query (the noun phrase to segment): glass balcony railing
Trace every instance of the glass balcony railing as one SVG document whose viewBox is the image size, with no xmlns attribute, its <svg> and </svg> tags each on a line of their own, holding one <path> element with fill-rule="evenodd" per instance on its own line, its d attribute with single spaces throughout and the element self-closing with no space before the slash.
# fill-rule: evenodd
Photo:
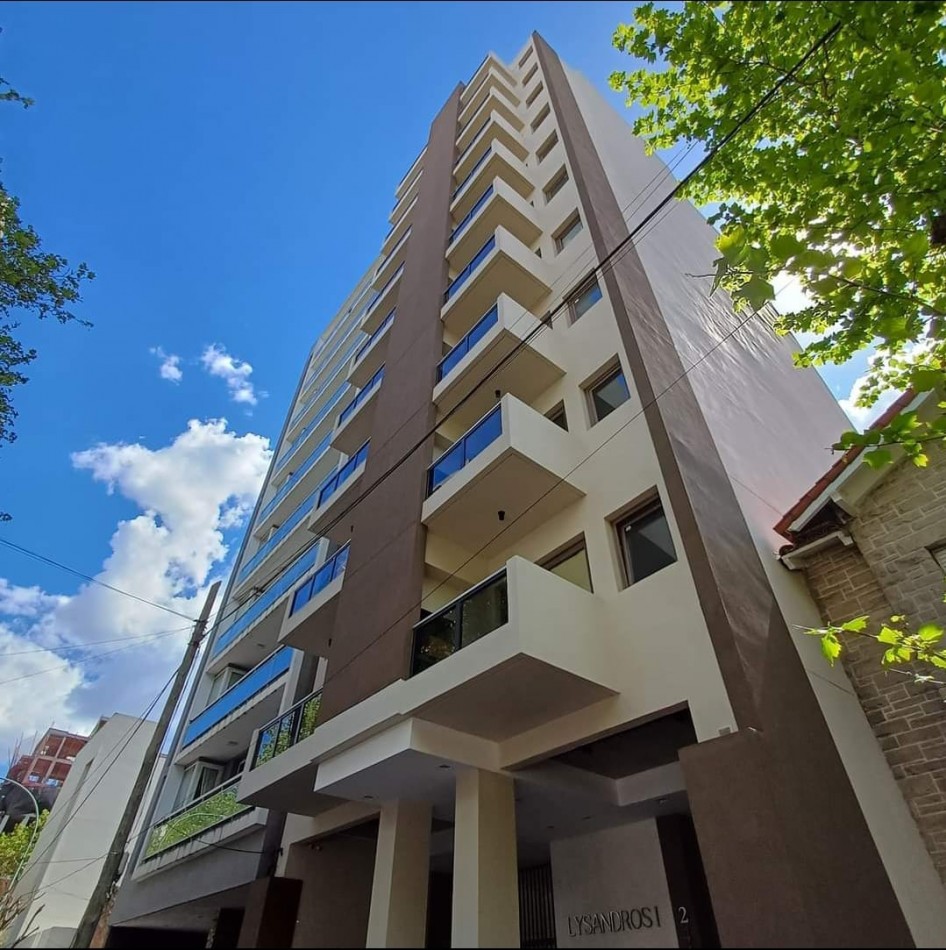
<svg viewBox="0 0 946 950">
<path fill-rule="evenodd" d="M 256 600 L 226 628 L 217 634 L 211 652 L 212 657 L 217 656 L 240 636 L 265 613 L 307 572 L 314 567 L 319 553 L 317 544 L 304 551 L 284 569 L 282 573 L 272 582 Z"/>
<path fill-rule="evenodd" d="M 467 227 L 482 207 L 492 195 L 494 190 L 493 185 L 490 185 L 483 194 L 476 202 L 472 208 L 460 223 L 453 230 L 448 240 L 448 245 Z"/>
<path fill-rule="evenodd" d="M 237 577 L 238 584 L 247 578 L 266 558 L 294 529 L 310 512 L 315 501 L 319 487 L 312 491 L 293 511 L 241 569 Z"/>
<path fill-rule="evenodd" d="M 431 465 L 428 470 L 428 478 L 427 493 L 428 497 L 467 464 L 475 458 L 502 434 L 501 405 L 498 404 Z"/>
<path fill-rule="evenodd" d="M 353 364 L 357 364 L 362 357 L 373 344 L 387 329 L 393 323 L 396 312 L 396 308 L 392 308 L 381 324 L 368 338 L 361 346 L 354 357 Z"/>
<path fill-rule="evenodd" d="M 251 770 L 264 764 L 294 745 L 312 735 L 318 722 L 321 700 L 321 692 L 317 691 L 304 698 L 284 713 L 260 729 L 252 759 L 249 766 Z"/>
<path fill-rule="evenodd" d="M 347 383 L 343 383 L 330 398 L 326 404 L 313 419 L 288 446 L 279 460 L 274 470 L 274 475 L 282 470 L 285 465 L 296 450 L 305 440 L 312 431 L 319 425 L 341 400 L 350 387 Z"/>
<path fill-rule="evenodd" d="M 378 293 L 375 299 L 375 303 L 382 298 L 400 277 L 404 268 L 404 263 L 402 262 L 392 276 L 388 280 L 383 287 Z M 374 302 L 366 314 L 366 321 L 374 306 Z"/>
<path fill-rule="evenodd" d="M 292 489 L 311 469 L 330 448 L 331 432 L 329 432 L 299 464 L 272 498 L 259 513 L 256 520 L 257 525 L 263 522 L 275 509 Z"/>
<path fill-rule="evenodd" d="M 459 194 L 473 177 L 482 165 L 485 163 L 492 153 L 492 147 L 490 146 L 476 163 L 460 184 L 455 189 L 451 197 L 451 201 L 455 200 Z"/>
<path fill-rule="evenodd" d="M 365 442 L 357 452 L 349 458 L 343 466 L 328 480 L 323 485 L 318 496 L 317 508 L 322 507 L 331 497 L 366 460 L 369 447 L 369 441 Z"/>
<path fill-rule="evenodd" d="M 442 359 L 437 368 L 437 382 L 441 381 L 449 375 L 460 361 L 467 355 L 498 321 L 498 306 L 494 305 L 474 326 Z"/>
<path fill-rule="evenodd" d="M 344 337 L 339 342 L 331 354 L 319 361 L 319 365 L 302 387 L 301 393 L 305 393 L 314 380 L 320 376 L 325 367 L 336 362 L 336 357 L 351 335 L 358 332 L 360 325 L 360 317 L 358 322 L 354 323 Z M 320 386 L 293 415 L 290 421 L 290 427 L 317 400 L 332 383 L 334 379 L 334 373 L 332 377 Z M 356 338 L 350 345 L 348 349 L 337 361 L 337 366 L 346 365 L 359 344 Z M 377 297 L 371 297 L 372 304 Z M 366 312 L 370 304 L 365 307 L 364 312 Z"/>
<path fill-rule="evenodd" d="M 187 746 L 195 741 L 228 716 L 255 696 L 288 670 L 291 660 L 293 651 L 291 647 L 283 646 L 251 670 L 190 721 L 184 733 L 182 745 Z"/>
<path fill-rule="evenodd" d="M 169 815 L 161 821 L 152 826 L 142 860 L 146 861 L 177 845 L 189 840 L 206 831 L 250 810 L 255 806 L 239 803 L 236 796 L 241 776 L 237 775 L 227 782 L 213 789 Z"/>
<path fill-rule="evenodd" d="M 349 547 L 347 544 L 332 555 L 316 572 L 295 590 L 289 612 L 290 616 L 300 610 L 333 581 L 344 573 L 347 565 Z"/>
<path fill-rule="evenodd" d="M 444 293 L 444 303 L 448 302 L 478 267 L 495 246 L 495 235 L 493 235 L 474 256 L 467 266 L 452 280 Z"/>
<path fill-rule="evenodd" d="M 418 674 L 508 622 L 508 598 L 506 569 L 488 578 L 415 626 L 412 653 L 411 676 Z"/>
<path fill-rule="evenodd" d="M 470 142 L 456 160 L 454 167 L 458 166 L 479 140 L 481 136 L 489 124 L 492 117 L 488 116 L 476 133 Z"/>
<path fill-rule="evenodd" d="M 412 231 L 412 226 L 409 226 L 405 232 L 392 249 L 383 260 L 375 272 L 375 276 L 381 273 L 395 254 L 402 248 L 410 236 Z"/>
<path fill-rule="evenodd" d="M 368 400 L 381 383 L 384 373 L 384 366 L 382 365 L 360 391 L 357 395 L 340 413 L 337 422 L 337 427 L 339 427 L 358 410 L 358 408 Z"/>
</svg>

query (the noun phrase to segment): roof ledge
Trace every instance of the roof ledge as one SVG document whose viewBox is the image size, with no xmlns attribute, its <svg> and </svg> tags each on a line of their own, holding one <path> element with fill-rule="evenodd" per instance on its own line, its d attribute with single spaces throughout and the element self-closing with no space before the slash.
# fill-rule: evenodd
<svg viewBox="0 0 946 950">
<path fill-rule="evenodd" d="M 848 531 L 841 529 L 832 532 L 800 546 L 788 548 L 779 555 L 779 559 L 785 566 L 794 571 L 801 569 L 811 555 L 823 549 L 839 543 L 846 547 L 854 545 L 854 539 Z"/>
</svg>

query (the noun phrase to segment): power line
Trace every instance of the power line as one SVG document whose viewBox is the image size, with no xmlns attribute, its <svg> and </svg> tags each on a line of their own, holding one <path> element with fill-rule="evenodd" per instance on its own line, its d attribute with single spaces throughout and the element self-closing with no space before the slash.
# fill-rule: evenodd
<svg viewBox="0 0 946 950">
<path fill-rule="evenodd" d="M 114 586 L 44 555 L 0 537 L 0 543 L 29 557 L 52 566 L 92 583 L 140 602 L 180 617 L 193 623 L 196 619 L 171 608 L 130 592 Z"/>
<path fill-rule="evenodd" d="M 30 650 L 8 652 L 0 654 L 0 660 L 9 657 L 41 653 L 51 653 L 55 654 L 85 650 L 92 646 L 121 642 L 150 639 L 184 631 L 190 629 L 190 625 L 169 629 L 146 634 L 93 641 L 89 641 L 83 644 L 78 644 L 55 646 Z"/>
</svg>

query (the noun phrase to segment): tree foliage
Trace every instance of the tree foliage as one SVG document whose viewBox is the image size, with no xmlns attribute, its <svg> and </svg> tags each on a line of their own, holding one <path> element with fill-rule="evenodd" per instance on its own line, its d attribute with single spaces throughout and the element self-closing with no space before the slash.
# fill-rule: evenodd
<svg viewBox="0 0 946 950">
<path fill-rule="evenodd" d="M 797 358 L 803 365 L 844 362 L 859 350 L 876 347 L 860 402 L 870 406 L 885 388 L 927 391 L 946 383 L 946 143 L 946 3 L 927 0 L 891 3 L 874 1 L 756 2 L 688 2 L 669 10 L 648 2 L 634 9 L 635 23 L 617 27 L 614 46 L 644 62 L 642 68 L 612 74 L 611 85 L 644 111 L 634 127 L 653 150 L 694 142 L 710 151 L 779 80 L 789 76 L 779 93 L 761 109 L 689 184 L 686 196 L 700 205 L 719 204 L 711 220 L 720 228 L 716 282 L 731 292 L 737 305 L 757 307 L 774 297 L 773 280 L 782 273 L 797 278 L 813 305 L 781 319 L 780 330 L 820 335 Z M 943 415 L 929 423 L 911 417 L 870 435 L 877 465 L 887 460 L 884 444 L 900 444 L 918 464 L 924 464 L 923 442 L 946 436 Z M 827 34 L 822 46 L 791 76 L 794 66 Z M 864 444 L 864 436 L 848 433 L 844 445 Z"/>
<path fill-rule="evenodd" d="M 10 884 L 14 875 L 21 866 L 25 866 L 34 847 L 50 814 L 48 810 L 40 812 L 38 824 L 33 820 L 21 820 L 10 833 L 0 835 L 0 881 Z"/>
<path fill-rule="evenodd" d="M 76 320 L 88 326 L 87 321 L 77 319 L 71 308 L 79 302 L 82 283 L 95 277 L 84 262 L 72 269 L 65 257 L 44 250 L 41 240 L 33 228 L 20 219 L 18 200 L 0 182 L 0 443 L 15 440 L 14 421 L 17 414 L 12 402 L 13 388 L 28 382 L 22 370 L 37 357 L 36 350 L 25 348 L 16 335 L 21 313 L 31 313 L 41 319 L 52 317 L 63 324 Z M 0 100 L 28 108 L 33 102 L 21 95 L 0 77 Z"/>
</svg>

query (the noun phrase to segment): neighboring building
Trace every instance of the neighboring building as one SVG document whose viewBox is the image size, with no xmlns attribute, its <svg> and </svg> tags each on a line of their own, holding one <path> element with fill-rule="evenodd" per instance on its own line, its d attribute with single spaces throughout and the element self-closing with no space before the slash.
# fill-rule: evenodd
<svg viewBox="0 0 946 950">
<path fill-rule="evenodd" d="M 22 947 L 68 947 L 85 910 L 137 777 L 156 723 L 121 714 L 101 719 L 76 756 L 72 769 L 61 789 L 57 803 L 35 845 L 32 856 L 14 889 L 14 899 L 29 901 L 6 935 L 7 945 Z"/>
<path fill-rule="evenodd" d="M 928 463 L 921 468 L 902 458 L 876 470 L 864 462 L 861 449 L 850 449 L 788 512 L 776 527 L 794 543 L 783 550 L 782 559 L 791 569 L 803 571 L 825 623 L 839 624 L 867 613 L 876 624 L 894 615 L 905 615 L 912 624 L 931 622 L 946 626 L 946 449 L 940 441 L 925 446 Z M 946 880 L 946 695 L 937 671 L 915 665 L 891 669 L 880 664 L 884 648 L 864 637 L 849 637 L 841 659 L 941 877 Z M 873 426 L 880 429 L 895 415 L 905 410 L 931 415 L 942 395 L 906 393 Z M 917 683 L 905 674 L 911 671 L 936 675 L 933 683 Z"/>
<path fill-rule="evenodd" d="M 820 660 L 817 643 L 795 630 L 819 620 L 804 583 L 780 566 L 773 522 L 825 469 L 845 417 L 815 371 L 792 367 L 793 341 L 774 335 L 767 315 L 745 321 L 711 285 L 715 232 L 689 203 L 669 206 L 595 278 L 591 273 L 670 188 L 672 177 L 588 82 L 534 35 L 510 65 L 490 54 L 434 118 L 427 143 L 400 183 L 381 251 L 309 354 L 138 853 L 112 913 L 111 946 L 411 946 L 734 945 L 905 946 L 946 941 L 946 895 L 846 678 Z"/>
<path fill-rule="evenodd" d="M 41 809 L 51 809 L 64 783 L 77 756 L 87 742 L 89 737 L 50 728 L 37 743 L 32 753 L 21 755 L 8 771 L 9 778 L 26 787 L 39 803 Z M 21 798 L 10 788 L 10 817 L 13 822 L 19 817 L 16 804 Z M 28 801 L 26 805 L 31 816 L 34 812 L 32 802 Z"/>
</svg>

